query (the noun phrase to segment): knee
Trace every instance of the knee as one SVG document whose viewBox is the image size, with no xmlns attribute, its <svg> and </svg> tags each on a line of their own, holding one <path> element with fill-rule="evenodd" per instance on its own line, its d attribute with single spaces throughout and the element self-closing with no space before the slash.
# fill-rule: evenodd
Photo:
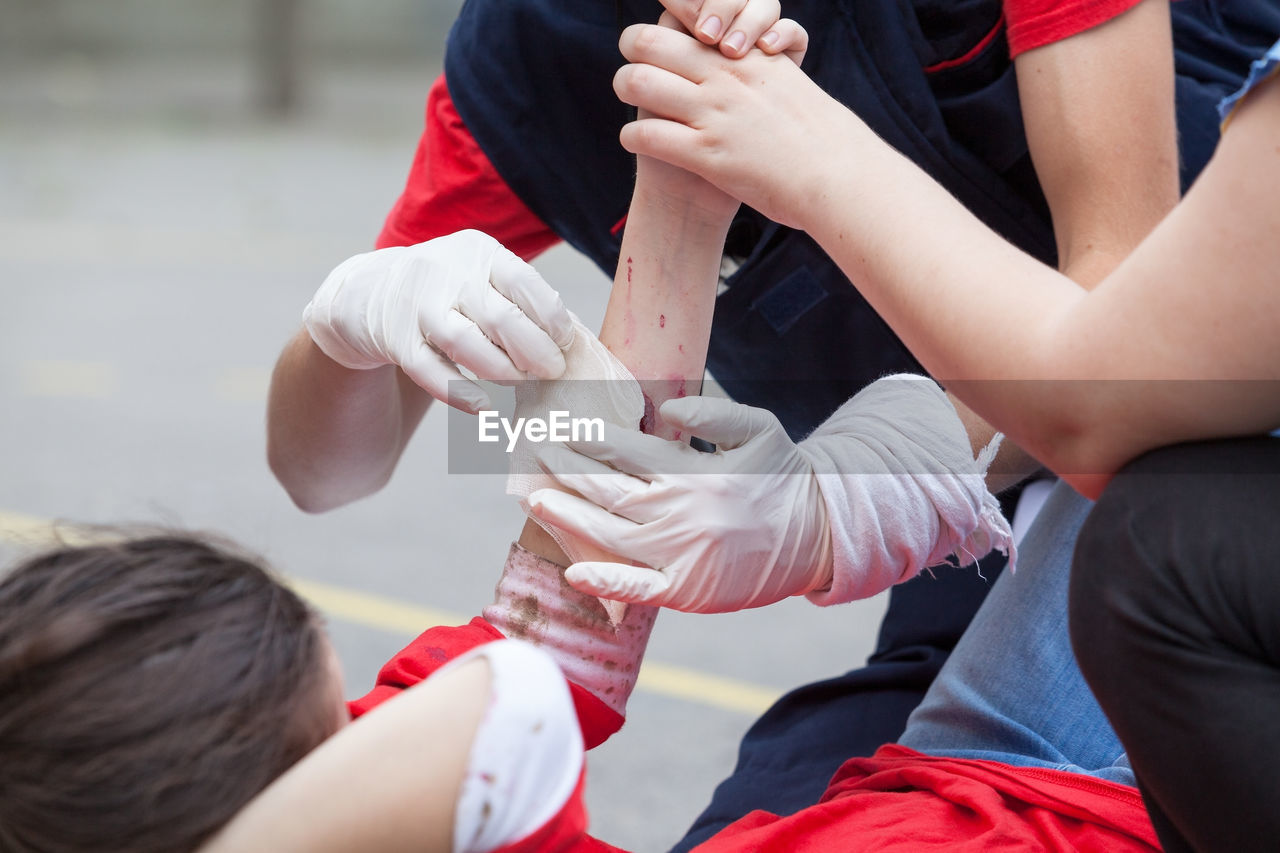
<svg viewBox="0 0 1280 853">
<path fill-rule="evenodd" d="M 1123 681 L 1133 663 L 1129 658 L 1143 635 L 1149 636 L 1185 600 L 1186 582 L 1180 575 L 1188 543 L 1185 530 L 1194 528 L 1200 499 L 1195 478 L 1168 473 L 1187 464 L 1186 455 L 1174 449 L 1153 452 L 1134 461 L 1113 479 L 1094 506 L 1079 532 L 1072 561 L 1069 592 L 1069 631 L 1079 666 L 1095 690 L 1104 689 L 1113 675 Z"/>
<path fill-rule="evenodd" d="M 1180 445 L 1151 452 L 1130 463 L 1107 486 L 1080 531 L 1072 563 L 1069 602 L 1069 621 L 1073 646 L 1081 668 L 1092 684 L 1115 672 L 1122 680 L 1127 664 L 1177 635 L 1192 640 L 1203 637 L 1205 618 L 1226 618 L 1217 610 L 1244 607 L 1256 586 L 1254 575 L 1266 565 L 1241 551 L 1274 521 L 1276 485 L 1280 477 L 1242 478 L 1240 474 L 1280 474 L 1280 442 L 1263 437 Z"/>
<path fill-rule="evenodd" d="M 1114 488 L 1122 484 L 1118 476 L 1109 486 L 1089 514 L 1078 535 L 1071 566 L 1068 599 L 1068 625 L 1071 644 L 1080 669 L 1095 692 L 1106 683 L 1099 684 L 1113 668 L 1109 664 L 1113 659 L 1112 647 L 1116 644 L 1119 618 L 1131 605 L 1118 602 L 1120 596 L 1128 597 L 1130 590 L 1141 589 L 1141 584 L 1132 584 L 1124 577 L 1135 572 L 1131 562 L 1121 558 L 1119 544 L 1130 532 L 1127 490 Z"/>
</svg>

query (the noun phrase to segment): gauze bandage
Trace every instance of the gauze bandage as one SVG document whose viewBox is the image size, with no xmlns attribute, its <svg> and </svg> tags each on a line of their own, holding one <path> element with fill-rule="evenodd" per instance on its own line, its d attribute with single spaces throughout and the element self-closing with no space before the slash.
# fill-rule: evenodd
<svg viewBox="0 0 1280 853">
<path fill-rule="evenodd" d="M 550 420 L 551 412 L 567 412 L 573 418 L 601 419 L 603 423 L 637 429 L 644 412 L 644 398 L 639 384 L 627 369 L 577 317 L 573 316 L 573 340 L 564 352 L 566 367 L 560 379 L 522 382 L 516 385 L 515 418 Z M 521 434 L 510 455 L 506 493 L 518 497 L 527 513 L 528 506 L 524 499 L 536 489 L 557 487 L 556 481 L 540 469 L 536 457 L 540 445 L 532 443 Z M 613 559 L 612 555 L 553 526 L 538 521 L 562 548 L 571 561 Z"/>
<path fill-rule="evenodd" d="M 564 579 L 564 568 L 513 543 L 496 589 L 495 602 L 483 611 L 483 618 L 509 638 L 522 639 L 546 651 L 555 659 L 568 679 L 586 690 L 624 717 L 627 699 L 633 689 L 657 612 L 653 607 L 629 606 L 620 620 L 612 618 L 597 597 L 574 590 Z"/>
</svg>

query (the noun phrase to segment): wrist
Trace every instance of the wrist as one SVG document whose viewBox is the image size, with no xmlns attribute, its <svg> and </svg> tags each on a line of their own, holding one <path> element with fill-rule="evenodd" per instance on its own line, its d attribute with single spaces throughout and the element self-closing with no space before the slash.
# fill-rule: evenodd
<svg viewBox="0 0 1280 853">
<path fill-rule="evenodd" d="M 641 155 L 637 159 L 637 178 L 633 196 L 632 210 L 636 209 L 637 203 L 652 206 L 666 215 L 687 223 L 715 227 L 722 225 L 726 228 L 739 207 L 739 201 L 699 176 L 661 161 Z"/>
<path fill-rule="evenodd" d="M 834 235 L 837 242 L 843 242 L 863 210 L 874 213 L 886 200 L 876 198 L 871 206 L 861 208 L 859 198 L 867 195 L 866 185 L 868 176 L 877 174 L 885 168 L 881 159 L 884 154 L 897 155 L 886 145 L 853 113 L 841 105 L 839 112 L 832 114 L 828 134 L 818 139 L 808 152 L 798 152 L 790 169 L 774 171 L 779 177 L 778 195 L 783 208 L 790 213 L 790 221 L 783 223 L 798 230 L 809 232 L 822 244 L 819 234 Z"/>
</svg>

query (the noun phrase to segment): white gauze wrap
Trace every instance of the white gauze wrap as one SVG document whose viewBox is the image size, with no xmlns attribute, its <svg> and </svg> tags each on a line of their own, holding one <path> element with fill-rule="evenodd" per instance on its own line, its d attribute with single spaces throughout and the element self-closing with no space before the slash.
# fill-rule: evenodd
<svg viewBox="0 0 1280 853">
<path fill-rule="evenodd" d="M 515 417 L 549 419 L 551 411 L 568 412 L 572 418 L 601 418 L 605 423 L 632 429 L 637 428 L 644 413 L 644 398 L 639 384 L 628 370 L 577 317 L 573 316 L 574 335 L 571 343 L 564 351 L 566 369 L 560 379 L 522 382 L 516 386 Z M 541 445 L 527 441 L 522 433 L 510 455 L 506 493 L 520 498 L 522 506 L 528 513 L 527 496 L 538 488 L 560 488 L 554 479 L 540 470 L 535 455 Z M 578 540 L 559 529 L 539 521 L 573 562 L 592 560 L 616 561 L 615 556 Z"/>
<path fill-rule="evenodd" d="M 955 555 L 964 566 L 975 562 L 994 548 L 1008 555 L 1011 571 L 1016 554 L 1009 525 L 983 480 L 1003 436 L 997 435 L 975 460 L 965 428 L 943 390 L 936 383 L 917 376 L 899 375 L 878 380 L 842 406 L 802 444 L 814 465 L 829 518 L 833 551 L 833 582 L 830 588 L 807 594 L 816 604 L 835 604 L 871 596 Z"/>
<path fill-rule="evenodd" d="M 633 691 L 658 608 L 644 605 L 621 605 L 621 611 L 606 610 L 607 602 L 572 588 L 564 578 L 564 568 L 513 543 L 496 588 L 494 603 L 484 609 L 482 616 L 508 638 L 522 639 L 550 654 L 568 679 L 589 692 L 625 718 L 627 698 Z"/>
</svg>

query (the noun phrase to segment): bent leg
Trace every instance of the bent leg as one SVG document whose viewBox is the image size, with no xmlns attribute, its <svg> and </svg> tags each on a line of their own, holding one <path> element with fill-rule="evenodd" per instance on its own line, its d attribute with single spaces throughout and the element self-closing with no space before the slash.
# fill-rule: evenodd
<svg viewBox="0 0 1280 853">
<path fill-rule="evenodd" d="M 1076 535 L 1091 506 L 1064 482 L 1057 482 L 1020 547 L 1017 571 L 1001 576 L 919 707 L 910 718 L 899 744 L 930 754 L 994 760 L 1018 766 L 1037 766 L 1086 773 L 1124 784 L 1134 784 L 1119 741 L 1083 679 L 1071 652 L 1066 615 L 1070 562 Z"/>
<path fill-rule="evenodd" d="M 1274 768 L 1280 747 L 1280 543 L 1275 531 L 1280 508 L 1280 438 L 1259 438 L 1184 445 L 1153 452 L 1132 463 L 1109 485 L 1081 533 L 1071 590 L 1071 633 L 1083 671 L 1127 747 L 1158 833 L 1167 850 L 1272 850 L 1280 836 L 1279 785 Z"/>
</svg>

